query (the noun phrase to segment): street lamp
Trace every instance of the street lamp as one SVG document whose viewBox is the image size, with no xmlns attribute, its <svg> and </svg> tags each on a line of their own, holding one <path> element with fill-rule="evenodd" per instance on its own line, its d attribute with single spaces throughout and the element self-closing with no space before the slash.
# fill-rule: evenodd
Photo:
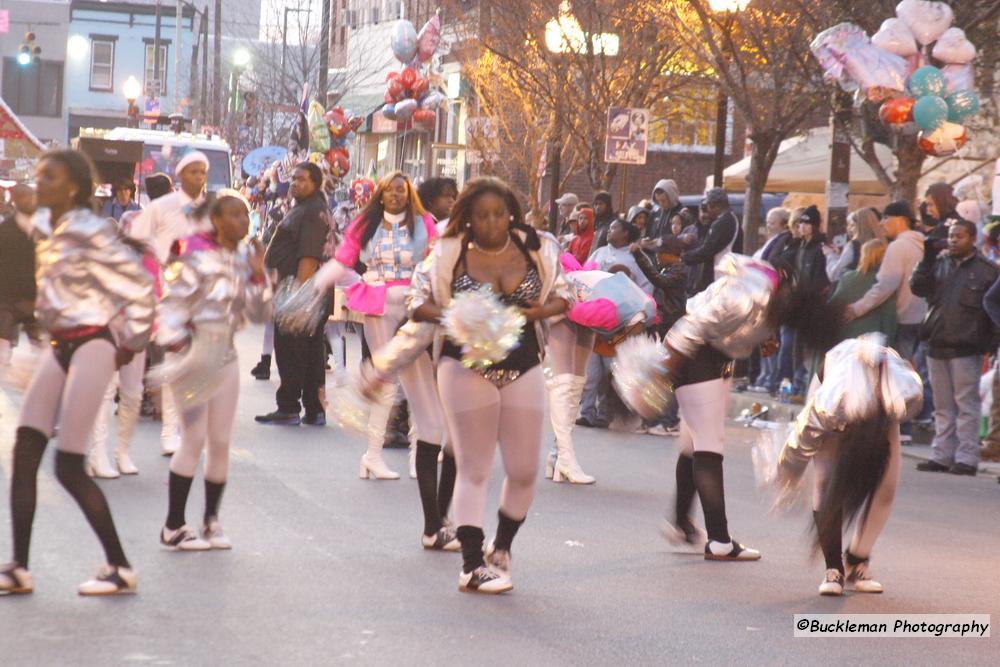
<svg viewBox="0 0 1000 667">
<path fill-rule="evenodd" d="M 67 43 L 67 52 L 70 57 L 75 60 L 82 60 L 86 55 L 89 48 L 89 43 L 87 39 L 81 35 L 76 34 L 70 37 Z"/>
<path fill-rule="evenodd" d="M 232 56 L 233 68 L 229 80 L 230 94 L 228 104 L 228 112 L 233 113 L 239 111 L 239 88 L 240 82 L 243 72 L 251 62 L 251 55 L 247 49 L 243 48 L 239 48 L 233 52 Z"/>
<path fill-rule="evenodd" d="M 251 59 L 251 55 L 247 49 L 243 48 L 238 48 L 233 54 L 232 59 L 235 66 L 241 70 L 246 68 L 250 63 Z"/>
<path fill-rule="evenodd" d="M 710 9 L 715 12 L 739 12 L 745 10 L 750 3 L 751 0 L 709 0 Z"/>
<path fill-rule="evenodd" d="M 123 85 L 123 93 L 128 103 L 127 116 L 128 121 L 127 126 L 131 128 L 138 127 L 138 108 L 135 104 L 141 93 L 141 85 L 137 79 L 133 76 L 129 76 Z"/>
</svg>

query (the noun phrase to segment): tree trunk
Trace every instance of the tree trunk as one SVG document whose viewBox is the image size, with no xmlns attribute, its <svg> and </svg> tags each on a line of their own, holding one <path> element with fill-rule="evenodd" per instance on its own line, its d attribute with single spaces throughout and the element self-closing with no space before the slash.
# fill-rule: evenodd
<svg viewBox="0 0 1000 667">
<path fill-rule="evenodd" d="M 898 162 L 898 175 L 892 191 L 893 200 L 905 201 L 916 207 L 918 195 L 917 189 L 926 155 L 919 147 L 916 133 L 900 136 L 895 152 Z"/>
<path fill-rule="evenodd" d="M 748 171 L 743 212 L 743 253 L 749 255 L 756 251 L 760 244 L 759 232 L 762 222 L 760 211 L 763 191 L 771 168 L 776 157 L 781 138 L 773 132 L 752 133 L 751 160 Z"/>
</svg>

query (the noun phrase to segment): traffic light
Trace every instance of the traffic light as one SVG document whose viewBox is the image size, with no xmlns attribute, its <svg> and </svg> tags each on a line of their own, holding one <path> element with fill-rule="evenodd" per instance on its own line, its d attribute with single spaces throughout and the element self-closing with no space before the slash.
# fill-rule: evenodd
<svg viewBox="0 0 1000 667">
<path fill-rule="evenodd" d="M 40 64 L 41 47 L 35 44 L 36 35 L 30 31 L 24 35 L 24 41 L 20 46 L 18 51 L 17 60 L 18 65 L 25 67 L 31 64 Z"/>
</svg>

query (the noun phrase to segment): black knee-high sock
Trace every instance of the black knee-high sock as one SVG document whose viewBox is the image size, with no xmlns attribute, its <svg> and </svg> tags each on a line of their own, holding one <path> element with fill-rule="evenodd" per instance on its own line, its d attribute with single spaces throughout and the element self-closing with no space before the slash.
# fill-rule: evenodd
<svg viewBox="0 0 1000 667">
<path fill-rule="evenodd" d="M 424 518 L 424 534 L 428 536 L 433 535 L 441 528 L 441 516 L 438 504 L 437 460 L 441 447 L 433 444 L 418 440 L 416 444 L 415 466 L 418 486 Z"/>
<path fill-rule="evenodd" d="M 48 439 L 41 432 L 29 427 L 19 427 L 17 430 L 13 456 L 13 466 L 11 482 L 11 513 L 13 533 L 14 559 L 19 565 L 27 569 L 32 528 L 36 506 L 37 488 L 37 474 Z"/>
<path fill-rule="evenodd" d="M 693 456 L 693 475 L 696 488 L 701 502 L 706 524 L 706 531 L 710 540 L 723 543 L 727 543 L 731 541 L 728 529 L 725 505 L 725 499 L 723 479 L 723 455 L 713 452 L 696 451 Z"/>
<path fill-rule="evenodd" d="M 525 518 L 518 520 L 513 519 L 508 516 L 500 509 L 498 512 L 498 525 L 494 545 L 497 550 L 504 550 L 509 552 L 511 550 L 512 542 L 520 527 L 524 523 Z"/>
<path fill-rule="evenodd" d="M 693 531 L 693 524 L 690 517 L 692 503 L 696 490 L 694 479 L 693 458 L 680 453 L 677 460 L 675 472 L 676 482 L 675 517 L 675 526 L 686 533 Z"/>
<path fill-rule="evenodd" d="M 227 482 L 212 482 L 206 479 L 205 482 L 205 504 L 204 523 L 207 525 L 210 520 L 218 517 L 219 508 L 221 499 Z"/>
<path fill-rule="evenodd" d="M 825 563 L 826 569 L 835 569 L 844 574 L 844 567 L 842 553 L 842 519 L 830 522 L 830 527 L 823 535 L 822 523 L 819 511 L 814 511 L 813 515 L 816 528 L 818 532 L 818 537 Z"/>
<path fill-rule="evenodd" d="M 437 496 L 438 510 L 442 519 L 447 518 L 454 490 L 457 471 L 455 458 L 445 450 L 442 461 Z"/>
<path fill-rule="evenodd" d="M 463 560 L 463 572 L 469 573 L 473 571 L 478 567 L 485 565 L 484 557 L 482 552 L 484 539 L 485 538 L 483 530 L 479 527 L 466 525 L 458 526 L 456 531 L 457 537 L 461 545 Z"/>
<path fill-rule="evenodd" d="M 65 489 L 74 497 L 101 543 L 106 555 L 107 562 L 112 566 L 130 567 L 122 548 L 105 496 L 95 482 L 86 474 L 84 465 L 85 455 L 56 451 L 56 476 Z"/>
<path fill-rule="evenodd" d="M 186 503 L 193 480 L 193 478 L 180 475 L 171 471 L 169 475 L 168 490 L 168 515 L 166 521 L 166 527 L 170 530 L 176 530 L 186 524 L 185 511 Z"/>
</svg>

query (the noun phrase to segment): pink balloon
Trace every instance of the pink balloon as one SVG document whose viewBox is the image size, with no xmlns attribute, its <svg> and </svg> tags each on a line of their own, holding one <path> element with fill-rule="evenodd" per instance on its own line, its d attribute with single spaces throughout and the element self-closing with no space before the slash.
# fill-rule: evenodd
<svg viewBox="0 0 1000 667">
<path fill-rule="evenodd" d="M 440 42 L 440 18 L 435 14 L 421 29 L 417 36 L 417 47 L 416 51 L 417 57 L 421 62 L 425 62 L 429 60 L 436 50 Z"/>
<path fill-rule="evenodd" d="M 895 18 L 889 18 L 882 23 L 880 29 L 871 37 L 871 43 L 877 47 L 905 58 L 913 55 L 918 52 L 916 41 L 911 31 L 902 20 Z"/>
<path fill-rule="evenodd" d="M 907 26 L 920 44 L 927 45 L 938 39 L 952 24 L 954 17 L 952 8 L 943 2 L 927 0 L 903 0 L 896 6 L 896 14 Z"/>
<path fill-rule="evenodd" d="M 933 57 L 947 64 L 968 64 L 976 57 L 976 47 L 967 39 L 963 30 L 959 28 L 950 28 L 939 37 L 932 50 Z"/>
<path fill-rule="evenodd" d="M 950 95 L 957 92 L 973 90 L 975 82 L 973 68 L 971 64 L 964 65 L 947 65 L 941 69 L 943 75 L 946 83 L 946 94 Z"/>
</svg>

